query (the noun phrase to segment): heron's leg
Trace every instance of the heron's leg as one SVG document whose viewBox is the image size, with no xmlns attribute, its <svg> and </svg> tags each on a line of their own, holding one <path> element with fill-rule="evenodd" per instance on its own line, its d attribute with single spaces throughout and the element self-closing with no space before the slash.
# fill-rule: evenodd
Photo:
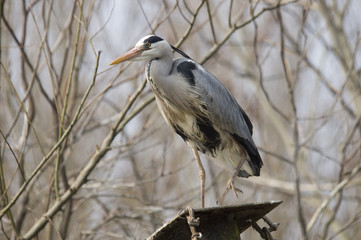
<svg viewBox="0 0 361 240">
<path fill-rule="evenodd" d="M 205 182 L 206 176 L 205 171 L 202 164 L 196 147 L 192 147 L 192 149 L 196 162 L 198 166 L 198 171 L 200 179 L 201 191 L 201 208 L 204 208 L 204 204 L 205 188 Z"/>
<path fill-rule="evenodd" d="M 245 158 L 242 158 L 242 159 L 238 164 L 234 173 L 230 179 L 228 180 L 227 185 L 225 190 L 219 199 L 218 198 L 217 204 L 222 205 L 226 194 L 227 194 L 230 189 L 232 189 L 232 191 L 234 194 L 236 198 L 238 198 L 237 191 L 239 192 L 243 192 L 241 190 L 235 187 L 234 186 L 234 182 L 238 174 L 238 173 L 243 165 L 245 161 Z"/>
</svg>

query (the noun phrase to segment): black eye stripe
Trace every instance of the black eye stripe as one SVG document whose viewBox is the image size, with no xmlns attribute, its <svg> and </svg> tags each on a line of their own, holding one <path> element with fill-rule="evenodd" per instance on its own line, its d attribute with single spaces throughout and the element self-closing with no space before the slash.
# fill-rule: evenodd
<svg viewBox="0 0 361 240">
<path fill-rule="evenodd" d="M 163 41 L 163 39 L 157 36 L 153 35 L 153 36 L 148 37 L 150 38 L 145 39 L 143 43 L 149 43 L 151 44 L 156 42 Z"/>
</svg>

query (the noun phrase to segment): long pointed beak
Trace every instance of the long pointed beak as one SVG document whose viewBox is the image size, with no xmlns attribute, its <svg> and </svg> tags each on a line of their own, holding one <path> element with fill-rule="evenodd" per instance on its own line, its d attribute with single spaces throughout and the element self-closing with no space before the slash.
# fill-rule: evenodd
<svg viewBox="0 0 361 240">
<path fill-rule="evenodd" d="M 113 65 L 118 64 L 122 62 L 136 58 L 136 57 L 141 55 L 141 53 L 145 50 L 141 48 L 134 47 L 134 48 L 130 50 L 110 63 L 109 65 Z"/>
</svg>

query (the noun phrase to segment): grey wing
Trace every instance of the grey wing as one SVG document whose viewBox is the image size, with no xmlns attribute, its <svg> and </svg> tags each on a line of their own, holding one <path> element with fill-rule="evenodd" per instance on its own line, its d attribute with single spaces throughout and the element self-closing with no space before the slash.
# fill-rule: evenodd
<svg viewBox="0 0 361 240">
<path fill-rule="evenodd" d="M 203 100 L 206 104 L 211 116 L 211 121 L 218 127 L 229 132 L 235 141 L 239 143 L 249 156 L 255 171 L 255 175 L 259 175 L 260 168 L 263 164 L 261 158 L 252 138 L 253 127 L 251 122 L 247 115 L 224 85 L 215 77 L 200 65 L 201 64 L 196 63 L 197 69 L 192 71 L 194 75 L 195 86 L 199 88 L 202 94 Z"/>
</svg>

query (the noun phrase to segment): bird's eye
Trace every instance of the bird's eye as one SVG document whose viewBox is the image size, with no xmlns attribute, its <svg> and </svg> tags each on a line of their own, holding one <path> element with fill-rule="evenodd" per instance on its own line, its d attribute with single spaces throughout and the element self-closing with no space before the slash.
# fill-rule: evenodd
<svg viewBox="0 0 361 240">
<path fill-rule="evenodd" d="M 150 48 L 151 44 L 152 43 L 146 42 L 145 45 L 147 48 Z"/>
</svg>

